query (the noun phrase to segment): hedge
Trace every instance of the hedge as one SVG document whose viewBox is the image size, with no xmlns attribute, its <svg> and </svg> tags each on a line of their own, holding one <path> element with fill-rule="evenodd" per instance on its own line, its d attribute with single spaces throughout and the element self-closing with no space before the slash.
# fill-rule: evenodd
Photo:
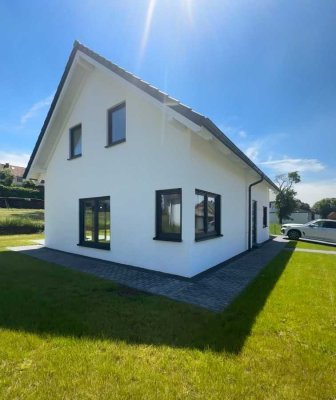
<svg viewBox="0 0 336 400">
<path fill-rule="evenodd" d="M 44 196 L 43 191 L 35 189 L 26 188 L 17 186 L 5 186 L 0 184 L 0 197 L 12 197 L 21 198 L 28 199 L 26 198 L 35 199 L 43 199 Z"/>
<path fill-rule="evenodd" d="M 0 220 L 0 235 L 17 234 L 25 234 L 43 232 L 44 228 L 44 224 L 43 221 L 29 219 L 17 218 L 8 218 Z"/>
<path fill-rule="evenodd" d="M 8 208 L 29 209 L 43 209 L 44 207 L 44 200 L 34 199 L 16 198 L 4 197 L 0 197 L 0 208 Z"/>
</svg>

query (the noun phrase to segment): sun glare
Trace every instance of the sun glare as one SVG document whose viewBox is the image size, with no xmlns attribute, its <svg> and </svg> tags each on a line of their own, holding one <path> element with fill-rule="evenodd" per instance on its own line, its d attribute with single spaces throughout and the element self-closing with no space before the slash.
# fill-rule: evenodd
<svg viewBox="0 0 336 400">
<path fill-rule="evenodd" d="M 142 62 L 148 43 L 152 28 L 154 13 L 154 11 L 162 15 L 166 11 L 168 7 L 175 9 L 189 26 L 190 28 L 193 24 L 193 0 L 182 0 L 176 1 L 166 0 L 165 2 L 161 1 L 153 0 L 148 0 L 143 33 L 141 38 L 139 55 L 139 59 L 140 63 Z M 155 9 L 158 8 L 158 10 Z"/>
<path fill-rule="evenodd" d="M 192 8 L 192 4 L 193 0 L 183 0 L 187 10 L 187 15 L 189 24 L 192 24 L 193 23 Z"/>
<path fill-rule="evenodd" d="M 149 33 L 151 28 L 152 21 L 154 9 L 155 8 L 156 0 L 149 0 L 145 24 L 145 26 L 141 42 L 140 51 L 140 60 L 142 59 L 147 45 Z"/>
</svg>

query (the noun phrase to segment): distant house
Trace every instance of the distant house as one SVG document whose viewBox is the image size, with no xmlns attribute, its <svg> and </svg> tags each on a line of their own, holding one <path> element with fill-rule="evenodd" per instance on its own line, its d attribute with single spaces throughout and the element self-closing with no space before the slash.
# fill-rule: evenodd
<svg viewBox="0 0 336 400">
<path fill-rule="evenodd" d="M 311 221 L 315 219 L 319 219 L 320 215 L 315 213 L 311 211 L 303 210 L 296 210 L 291 214 L 289 219 L 283 219 L 283 223 L 294 223 L 303 224 Z M 275 201 L 271 201 L 269 205 L 269 217 L 270 223 L 279 223 L 279 221 L 277 213 L 277 209 L 275 205 Z"/>
<path fill-rule="evenodd" d="M 327 217 L 327 219 L 331 219 L 336 220 L 336 211 L 332 211 L 334 212 L 329 213 Z"/>
<path fill-rule="evenodd" d="M 9 169 L 12 173 L 14 177 L 13 184 L 13 185 L 17 186 L 21 186 L 23 182 L 23 176 L 25 171 L 25 167 L 15 166 L 8 163 L 3 163 L 5 164 L 0 163 L 0 171 L 4 169 Z"/>
<path fill-rule="evenodd" d="M 269 191 L 279 189 L 212 121 L 114 64 L 75 41 L 73 49 L 25 173 L 27 179 L 45 179 L 45 224 L 46 246 L 54 249 L 187 277 L 191 277 L 269 239 L 268 218 Z"/>
</svg>

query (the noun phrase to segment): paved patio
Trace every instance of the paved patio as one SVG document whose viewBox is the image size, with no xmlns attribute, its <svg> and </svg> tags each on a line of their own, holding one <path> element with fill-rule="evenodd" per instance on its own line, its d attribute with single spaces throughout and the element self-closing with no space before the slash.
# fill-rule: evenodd
<svg viewBox="0 0 336 400">
<path fill-rule="evenodd" d="M 253 280 L 269 261 L 273 259 L 285 246 L 287 242 L 280 237 L 276 238 L 264 244 L 259 248 L 235 258 L 193 278 L 189 279 L 114 263 L 63 252 L 40 246 L 18 247 L 11 249 L 39 259 L 103 278 L 136 289 L 158 295 L 166 296 L 171 299 L 192 304 L 212 311 L 219 312 L 226 308 L 241 291 Z"/>
</svg>

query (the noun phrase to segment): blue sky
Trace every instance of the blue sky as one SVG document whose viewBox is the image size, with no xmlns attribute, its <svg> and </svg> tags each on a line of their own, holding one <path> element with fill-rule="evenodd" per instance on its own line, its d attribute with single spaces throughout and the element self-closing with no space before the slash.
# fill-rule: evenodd
<svg viewBox="0 0 336 400">
<path fill-rule="evenodd" d="M 297 186 L 298 198 L 311 203 L 323 197 L 336 197 L 336 4 L 335 0 L 311 1 L 276 1 L 270 0 L 248 1 L 206 0 L 75 0 L 39 1 L 8 0 L 0 2 L 1 61 L 0 66 L 0 160 L 24 165 L 35 143 L 75 39 L 210 118 L 273 179 L 276 174 L 300 170 L 303 182 Z"/>
</svg>

